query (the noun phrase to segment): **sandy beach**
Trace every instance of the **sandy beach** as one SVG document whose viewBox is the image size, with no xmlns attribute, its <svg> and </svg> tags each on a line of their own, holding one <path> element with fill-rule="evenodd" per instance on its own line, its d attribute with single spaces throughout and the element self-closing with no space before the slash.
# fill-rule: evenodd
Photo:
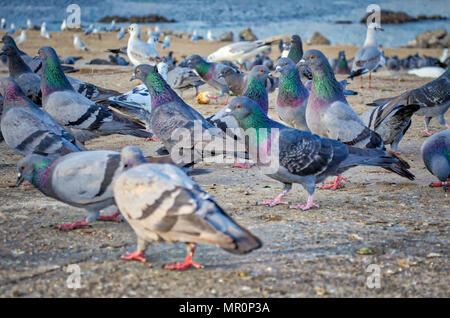
<svg viewBox="0 0 450 318">
<path fill-rule="evenodd" d="M 165 264 L 183 260 L 185 253 L 184 244 L 153 244 L 145 252 L 151 264 L 121 261 L 119 256 L 135 248 L 136 236 L 126 223 L 95 222 L 89 229 L 62 232 L 51 228 L 52 224 L 72 222 L 86 216 L 85 212 L 47 197 L 31 186 L 15 186 L 17 162 L 21 157 L 13 153 L 3 141 L 0 146 L 0 297 L 282 297 L 449 297 L 449 254 L 450 196 L 441 189 L 428 187 L 429 183 L 437 181 L 424 167 L 420 154 L 420 148 L 425 139 L 423 117 L 414 116 L 412 125 L 398 147 L 403 158 L 410 163 L 417 180 L 411 181 L 377 168 L 353 168 L 343 175 L 351 180 L 344 189 L 333 191 L 317 189 L 315 199 L 320 207 L 303 212 L 283 206 L 271 207 L 254 205 L 257 201 L 275 197 L 281 190 L 282 184 L 262 175 L 256 166 L 249 169 L 236 169 L 226 165 L 199 164 L 198 167 L 214 169 L 211 174 L 194 177 L 195 181 L 211 194 L 232 217 L 262 239 L 264 244 L 262 248 L 244 256 L 232 255 L 218 248 L 200 245 L 195 256 L 196 261 L 204 265 L 205 269 L 174 272 L 161 268 Z M 54 47 L 60 56 L 84 56 L 75 66 L 81 70 L 70 75 L 81 80 L 124 93 L 141 83 L 128 81 L 134 67 L 85 65 L 93 58 L 107 58 L 106 48 L 118 48 L 127 44 L 128 36 L 118 42 L 116 32 L 103 33 L 101 42 L 96 36 L 80 36 L 90 51 L 73 51 L 73 32 L 52 33 L 50 41 L 40 37 L 38 31 L 27 31 L 27 41 L 19 48 L 34 56 L 40 47 L 46 45 Z M 387 69 L 373 74 L 373 89 L 359 89 L 359 78 L 350 83 L 348 88 L 358 91 L 359 95 L 346 98 L 358 114 L 370 108 L 364 105 L 378 98 L 393 96 L 428 83 L 431 79 L 402 74 L 393 76 Z M 137 145 L 147 154 L 152 154 L 162 144 L 128 136 L 112 135 L 87 142 L 87 148 L 119 150 L 126 145 Z M 207 55 L 227 43 L 201 41 L 197 43 L 172 37 L 170 49 L 158 51 L 163 56 L 171 50 L 178 61 L 191 54 Z M 214 101 L 207 105 L 197 105 L 193 89 L 183 95 L 184 100 L 206 117 L 224 107 Z M 385 48 L 385 56 L 397 55 L 401 58 L 416 53 L 439 57 L 443 50 L 428 49 Z M 341 49 L 350 59 L 359 48 L 354 46 L 304 46 L 304 51 L 314 47 L 321 50 L 329 57 L 336 57 Z M 75 263 L 81 268 L 81 289 L 67 288 L 68 267 Z M 371 274 L 365 271 L 371 263 L 380 268 L 380 288 L 369 288 L 367 281 Z M 291 203 L 305 203 L 307 195 L 301 186 L 296 185 L 286 198 Z M 269 95 L 269 116 L 278 120 L 275 110 L 276 91 Z M 277 46 L 273 46 L 270 58 L 275 59 L 280 55 Z M 435 131 L 444 129 L 433 119 L 430 128 Z M 8 75 L 7 69 L 0 69 L 0 78 Z M 200 91 L 214 91 L 207 85 L 202 85 Z M 450 111 L 445 117 L 450 123 Z M 365 250 L 370 255 L 361 255 Z"/>
</svg>

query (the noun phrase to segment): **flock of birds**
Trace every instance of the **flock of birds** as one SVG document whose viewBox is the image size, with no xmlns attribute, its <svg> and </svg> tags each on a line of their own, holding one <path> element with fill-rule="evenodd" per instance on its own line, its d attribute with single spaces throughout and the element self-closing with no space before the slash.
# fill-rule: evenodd
<svg viewBox="0 0 450 318">
<path fill-rule="evenodd" d="M 209 194 L 199 187 L 189 176 L 211 172 L 204 169 L 196 169 L 193 165 L 210 157 L 227 155 L 234 158 L 234 167 L 247 168 L 257 164 L 263 174 L 283 184 L 283 190 L 276 198 L 260 201 L 259 205 L 274 206 L 287 203 L 282 200 L 296 182 L 308 192 L 307 203 L 290 206 L 294 209 L 306 210 L 319 206 L 313 199 L 316 184 L 325 182 L 322 189 L 337 189 L 343 187 L 343 172 L 357 166 L 377 166 L 411 180 L 415 178 L 408 163 L 399 156 L 398 145 L 410 126 L 412 114 L 425 117 L 426 133 L 431 135 L 422 145 L 422 155 L 426 168 L 442 182 L 431 185 L 447 188 L 450 176 L 450 129 L 433 134 L 427 125 L 434 116 L 448 129 L 444 116 L 450 105 L 450 68 L 446 68 L 439 77 L 422 86 L 394 97 L 372 101 L 374 108 L 358 116 L 345 98 L 358 93 L 345 89 L 346 81 L 338 82 L 334 74 L 346 74 L 351 78 L 369 73 L 369 88 L 371 84 L 371 74 L 387 62 L 375 39 L 376 26 L 369 26 L 365 43 L 355 56 L 351 68 L 342 51 L 337 60 L 329 59 L 319 50 L 303 51 L 301 38 L 295 34 L 287 46 L 280 42 L 281 56 L 275 63 L 266 54 L 275 41 L 242 41 L 227 45 L 206 57 L 194 54 L 177 65 L 171 57 L 161 57 L 158 53 L 159 34 L 150 34 L 148 43 L 141 40 L 141 26 L 133 24 L 128 27 L 129 38 L 127 47 L 109 50 L 117 54 L 126 54 L 135 67 L 131 80 L 138 80 L 143 83 L 124 95 L 65 75 L 74 69 L 64 66 L 53 47 L 41 46 L 35 59 L 19 49 L 15 40 L 8 33 L 2 37 L 0 57 L 6 59 L 10 77 L 0 78 L 0 92 L 3 106 L 0 126 L 4 141 L 16 153 L 25 157 L 17 163 L 18 176 L 17 183 L 29 182 L 46 195 L 73 206 L 86 209 L 89 214 L 85 219 L 68 224 L 54 225 L 56 229 L 67 230 L 87 227 L 92 221 L 127 221 L 137 235 L 137 250 L 124 255 L 122 259 L 146 262 L 144 252 L 148 243 L 159 241 L 185 242 L 188 250 L 185 261 L 165 268 L 182 270 L 202 266 L 193 260 L 196 245 L 200 243 L 216 245 L 232 253 L 244 254 L 262 246 L 261 240 L 232 219 Z M 105 150 L 87 150 L 83 143 L 89 139 L 111 134 L 122 134 L 162 142 L 157 156 L 145 156 L 137 146 L 127 146 L 120 152 Z M 183 90 L 195 88 L 198 98 L 198 87 L 205 83 L 218 91 L 219 95 L 206 97 L 210 99 L 225 98 L 223 108 L 208 119 L 182 100 Z M 269 103 L 268 94 L 278 89 L 275 109 L 282 123 L 268 117 Z M 115 205 L 119 210 L 112 215 L 100 215 L 100 210 Z M 76 34 L 73 45 L 83 50 L 87 48 Z M 240 152 L 222 146 L 229 143 L 242 145 Z M 178 131 L 189 133 L 181 148 Z M 85 33 L 100 33 L 92 25 Z M 170 46 L 170 38 L 166 37 L 161 46 Z M 118 33 L 119 38 L 126 36 L 122 27 Z M 199 40 L 195 33 L 191 40 Z M 193 133 L 200 128 L 201 134 Z"/>
</svg>

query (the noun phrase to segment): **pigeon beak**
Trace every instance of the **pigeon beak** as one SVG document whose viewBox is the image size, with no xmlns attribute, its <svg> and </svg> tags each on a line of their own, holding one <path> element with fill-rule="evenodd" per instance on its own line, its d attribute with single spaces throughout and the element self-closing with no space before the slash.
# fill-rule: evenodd
<svg viewBox="0 0 450 318">
<path fill-rule="evenodd" d="M 24 177 L 23 177 L 22 173 L 18 173 L 18 178 L 17 176 L 16 184 L 17 186 L 21 185 L 24 181 Z"/>
<path fill-rule="evenodd" d="M 232 110 L 230 108 L 226 108 L 225 111 L 225 113 L 231 113 Z"/>
<path fill-rule="evenodd" d="M 133 74 L 130 79 L 130 81 L 136 80 L 137 78 L 135 74 Z"/>
<path fill-rule="evenodd" d="M 305 64 L 307 62 L 303 59 L 302 59 L 297 63 L 301 64 Z"/>
<path fill-rule="evenodd" d="M 282 68 L 279 66 L 278 65 L 275 69 L 275 73 L 281 73 Z"/>
</svg>

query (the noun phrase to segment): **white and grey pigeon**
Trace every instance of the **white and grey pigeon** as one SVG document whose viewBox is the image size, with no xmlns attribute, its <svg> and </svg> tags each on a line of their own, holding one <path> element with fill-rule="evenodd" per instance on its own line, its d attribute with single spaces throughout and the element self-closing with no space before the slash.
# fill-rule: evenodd
<svg viewBox="0 0 450 318">
<path fill-rule="evenodd" d="M 46 24 L 46 22 L 43 22 L 41 26 L 40 33 L 41 36 L 46 38 L 49 39 L 51 38 L 51 36 L 47 29 Z"/>
<path fill-rule="evenodd" d="M 150 138 L 152 135 L 144 130 L 143 126 L 124 117 L 117 115 L 105 106 L 97 104 L 74 90 L 62 71 L 58 56 L 52 47 L 43 47 L 39 49 L 38 54 L 42 62 L 41 82 L 42 100 L 43 107 L 59 124 L 72 128 L 81 129 L 98 132 L 104 134 L 123 134 L 146 138 Z"/>
<path fill-rule="evenodd" d="M 143 255 L 148 243 L 163 241 L 172 243 L 177 242 L 183 242 L 187 244 L 187 254 L 184 262 L 165 266 L 166 269 L 184 270 L 190 267 L 199 268 L 203 266 L 193 260 L 194 253 L 198 243 L 218 246 L 233 254 L 245 254 L 262 246 L 261 241 L 255 236 L 228 216 L 209 194 L 202 189 L 181 170 L 174 165 L 162 164 L 142 164 L 134 166 L 136 156 L 142 155 L 137 147 L 127 147 L 122 150 L 121 157 L 121 166 L 127 166 L 127 170 L 120 174 L 114 184 L 114 198 L 122 214 L 136 233 L 137 239 L 137 250 L 131 253 L 127 252 L 121 259 L 130 260 L 148 261 Z"/>
<path fill-rule="evenodd" d="M 0 93 L 4 98 L 2 115 L 0 124 L 1 132 L 6 143 L 15 153 L 25 156 L 32 153 L 53 156 L 58 156 L 80 151 L 85 150 L 75 139 L 71 134 L 64 129 L 48 114 L 31 101 L 22 91 L 16 82 L 11 78 L 7 77 L 5 78 L 0 78 Z"/>
<path fill-rule="evenodd" d="M 133 65 L 137 66 L 141 64 L 149 64 L 154 65 L 157 63 L 157 59 L 161 57 L 160 56 L 156 49 L 156 46 L 145 42 L 140 39 L 141 30 L 138 24 L 131 24 L 128 29 L 130 36 L 128 42 L 127 49 L 127 53 L 128 57 Z"/>
<path fill-rule="evenodd" d="M 78 34 L 74 34 L 74 39 L 73 44 L 75 48 L 75 49 L 84 51 L 88 51 L 88 49 L 83 41 L 80 39 Z"/>
<path fill-rule="evenodd" d="M 15 39 L 16 44 L 21 44 L 25 42 L 26 40 L 26 30 L 22 30 L 20 36 Z"/>
<path fill-rule="evenodd" d="M 381 51 L 378 47 L 377 42 L 375 36 L 376 31 L 382 31 L 384 30 L 375 23 L 368 24 L 366 38 L 363 47 L 358 51 L 354 57 L 351 72 L 349 78 L 353 78 L 357 76 L 361 76 L 361 83 L 360 87 L 363 88 L 363 82 L 362 75 L 366 73 L 370 73 L 369 74 L 368 88 L 371 88 L 371 72 L 378 68 L 380 66 L 384 65 L 385 61 Z"/>
<path fill-rule="evenodd" d="M 224 46 L 220 48 L 216 51 L 212 53 L 207 57 L 207 61 L 210 62 L 233 61 L 237 61 L 241 66 L 245 60 L 249 59 L 266 50 L 267 50 L 274 41 L 241 41 Z"/>
<path fill-rule="evenodd" d="M 439 123 L 448 129 L 450 128 L 445 119 L 445 114 L 450 107 L 450 67 L 447 67 L 446 71 L 438 78 L 418 88 L 408 91 L 407 91 L 399 96 L 388 98 L 379 99 L 368 105 L 371 106 L 385 106 L 386 111 L 389 112 L 399 104 L 416 104 L 420 106 L 419 110 L 415 112 L 416 115 L 425 117 L 425 128 L 424 132 L 429 135 L 433 134 L 429 128 L 429 124 L 432 118 L 437 117 Z"/>
</svg>

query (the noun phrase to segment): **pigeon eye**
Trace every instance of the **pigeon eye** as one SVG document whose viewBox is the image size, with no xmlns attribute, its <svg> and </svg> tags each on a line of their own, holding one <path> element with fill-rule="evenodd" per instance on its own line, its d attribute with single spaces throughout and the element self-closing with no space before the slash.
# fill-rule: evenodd
<svg viewBox="0 0 450 318">
<path fill-rule="evenodd" d="M 285 62 L 285 66 L 289 65 L 287 64 L 289 63 Z"/>
<path fill-rule="evenodd" d="M 136 72 L 138 74 L 142 73 L 141 72 L 139 68 Z"/>
<path fill-rule="evenodd" d="M 241 109 L 242 107 L 241 103 L 240 105 L 239 103 L 236 107 L 237 109 Z"/>
<path fill-rule="evenodd" d="M 264 70 L 262 69 L 261 68 L 260 73 L 264 73 Z"/>
<path fill-rule="evenodd" d="M 23 164 L 20 168 L 21 170 L 25 170 L 25 166 Z"/>
<path fill-rule="evenodd" d="M 311 55 L 310 58 L 311 60 L 315 59 L 315 55 Z"/>
</svg>

